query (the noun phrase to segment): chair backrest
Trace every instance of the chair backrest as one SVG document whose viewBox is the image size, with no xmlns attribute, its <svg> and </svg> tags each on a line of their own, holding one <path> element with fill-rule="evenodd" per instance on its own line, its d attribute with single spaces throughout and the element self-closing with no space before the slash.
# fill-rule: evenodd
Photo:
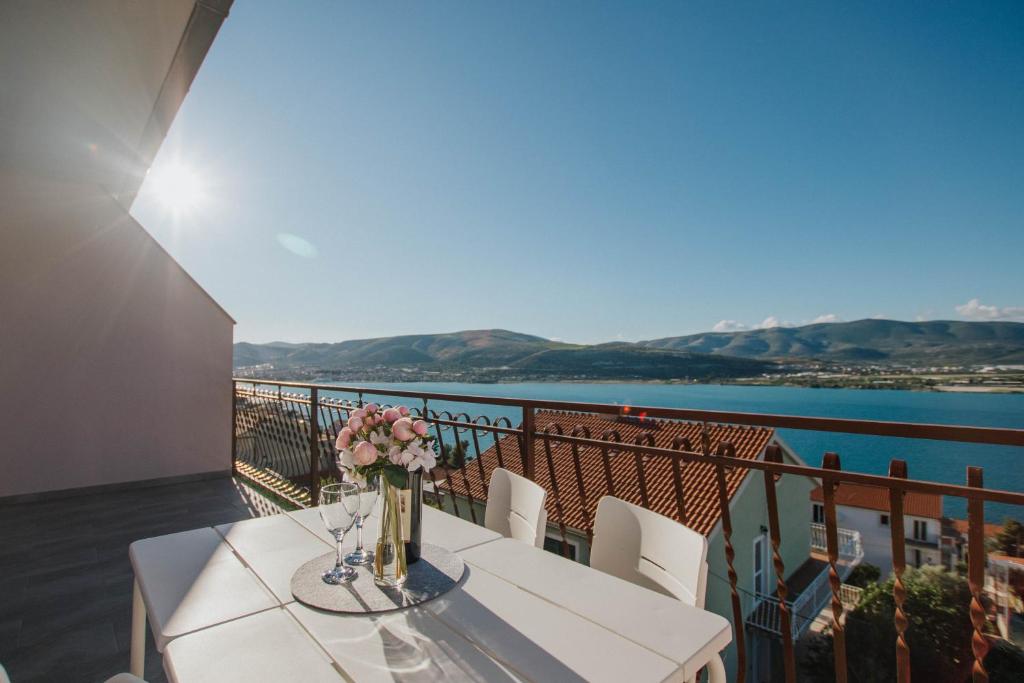
<svg viewBox="0 0 1024 683">
<path fill-rule="evenodd" d="M 689 605 L 704 608 L 708 566 L 707 560 L 708 544 L 704 536 L 675 521 L 646 509 L 606 495 L 600 500 L 596 514 L 590 562 L 592 567 L 631 582 L 672 596 Z"/>
<path fill-rule="evenodd" d="M 502 468 L 496 468 L 492 473 L 489 484 L 485 516 L 485 527 L 503 535 L 539 547 L 543 547 L 547 520 L 545 507 L 546 489 L 523 477 Z"/>
</svg>

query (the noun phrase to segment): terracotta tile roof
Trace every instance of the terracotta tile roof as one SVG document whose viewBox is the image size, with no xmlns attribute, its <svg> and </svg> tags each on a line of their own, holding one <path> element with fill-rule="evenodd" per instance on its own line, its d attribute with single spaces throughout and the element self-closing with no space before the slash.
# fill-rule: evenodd
<svg viewBox="0 0 1024 683">
<path fill-rule="evenodd" d="M 836 489 L 835 501 L 837 505 L 889 512 L 889 489 L 855 484 L 840 484 Z M 935 494 L 927 494 L 916 492 L 907 492 L 904 498 L 904 514 L 935 519 L 940 519 L 942 515 L 942 496 Z M 811 500 L 815 502 L 823 502 L 823 492 L 820 486 L 811 491 Z"/>
<path fill-rule="evenodd" d="M 948 520 L 951 522 L 953 529 L 965 538 L 967 537 L 969 530 L 969 524 L 967 519 L 953 519 Z M 1002 529 L 1002 525 L 991 523 L 984 523 L 983 528 L 985 538 L 993 538 L 998 535 Z"/>
<path fill-rule="evenodd" d="M 579 447 L 579 458 L 585 498 L 580 494 L 571 446 L 563 442 L 549 441 L 558 494 L 552 484 L 544 439 L 535 438 L 536 480 L 548 490 L 547 507 L 549 524 L 559 524 L 559 500 L 566 527 L 586 532 L 591 526 L 597 502 L 610 493 L 599 447 Z M 682 522 L 702 534 L 708 535 L 720 518 L 715 468 L 707 463 L 681 463 L 685 517 L 679 515 L 671 466 L 667 458 L 648 456 L 642 465 L 651 509 Z M 670 448 L 676 436 L 687 437 L 695 450 L 701 444 L 701 424 L 666 420 L 625 421 L 611 416 L 538 410 L 534 421 L 539 432 L 556 422 L 566 435 L 583 425 L 593 438 L 600 439 L 605 431 L 615 429 L 624 443 L 633 443 L 636 436 L 650 432 L 657 447 Z M 467 462 L 464 479 L 461 473 L 453 472 L 449 484 L 439 482 L 441 486 L 463 496 L 469 491 L 475 501 L 486 500 L 484 484 L 500 461 L 506 469 L 522 474 L 522 463 L 517 436 L 507 436 L 480 455 L 479 462 Z M 708 424 L 712 450 L 724 441 L 732 441 L 738 458 L 759 459 L 774 434 L 773 429 Z M 609 464 L 615 496 L 639 505 L 643 505 L 634 454 L 609 450 Z M 748 471 L 737 469 L 726 473 L 727 490 L 730 497 L 739 489 Z"/>
<path fill-rule="evenodd" d="M 1024 566 L 1024 557 L 1017 557 L 996 553 L 990 553 L 989 558 L 993 560 L 1011 563 L 1017 565 Z"/>
</svg>

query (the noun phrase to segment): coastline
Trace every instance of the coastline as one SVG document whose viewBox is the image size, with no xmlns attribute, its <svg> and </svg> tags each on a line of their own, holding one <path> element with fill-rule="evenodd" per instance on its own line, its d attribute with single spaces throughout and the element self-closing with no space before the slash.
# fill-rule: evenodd
<svg viewBox="0 0 1024 683">
<path fill-rule="evenodd" d="M 305 372 L 295 373 L 282 372 L 263 375 L 260 379 L 291 381 L 304 381 L 327 384 L 406 383 L 436 382 L 478 385 L 510 385 L 528 383 L 544 384 L 593 385 L 627 384 L 641 386 L 725 386 L 784 387 L 814 389 L 853 389 L 869 391 L 907 391 L 925 393 L 1002 394 L 1024 394 L 1024 377 L 1020 384 L 992 385 L 961 383 L 938 383 L 943 380 L 935 376 L 893 376 L 831 375 L 826 378 L 809 376 L 762 378 L 758 377 L 699 381 L 680 379 L 597 378 L 574 377 L 570 378 L 552 377 L 525 377 L 486 379 L 456 375 L 386 377 L 375 377 L 369 374 L 339 380 L 326 373 Z M 990 379 L 990 376 L 972 376 L 977 380 Z M 245 377 L 239 376 L 240 381 L 245 381 Z"/>
</svg>

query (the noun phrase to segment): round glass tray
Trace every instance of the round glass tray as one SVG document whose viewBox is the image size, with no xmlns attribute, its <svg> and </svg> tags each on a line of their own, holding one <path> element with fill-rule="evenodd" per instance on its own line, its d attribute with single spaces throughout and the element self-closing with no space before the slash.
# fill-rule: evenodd
<svg viewBox="0 0 1024 683">
<path fill-rule="evenodd" d="M 421 545 L 421 558 L 408 566 L 408 577 L 404 585 L 398 588 L 380 587 L 373 581 L 372 565 L 355 566 L 356 576 L 349 582 L 338 585 L 329 585 L 322 581 L 321 574 L 334 567 L 335 555 L 333 551 L 307 562 L 296 571 L 291 580 L 291 591 L 296 600 L 308 606 L 327 611 L 355 614 L 386 612 L 417 605 L 442 595 L 458 584 L 464 572 L 464 563 L 458 555 L 436 545 L 425 543 Z"/>
</svg>

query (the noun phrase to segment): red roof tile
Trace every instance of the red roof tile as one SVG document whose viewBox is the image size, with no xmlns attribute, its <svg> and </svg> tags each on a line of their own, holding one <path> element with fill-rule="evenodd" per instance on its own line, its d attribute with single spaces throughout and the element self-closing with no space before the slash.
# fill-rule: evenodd
<svg viewBox="0 0 1024 683">
<path fill-rule="evenodd" d="M 966 538 L 969 532 L 969 524 L 968 520 L 955 518 L 950 520 L 953 528 L 965 538 Z M 1002 525 L 991 523 L 985 523 L 983 526 L 983 533 L 986 538 L 993 538 L 997 536 L 1002 529 Z"/>
<path fill-rule="evenodd" d="M 889 512 L 889 489 L 855 484 L 840 484 L 836 489 L 835 502 L 838 505 Z M 942 515 L 942 495 L 915 492 L 906 492 L 904 499 L 904 514 L 935 519 L 940 519 Z M 820 486 L 811 492 L 811 500 L 815 502 L 823 502 L 823 492 Z"/>
<path fill-rule="evenodd" d="M 584 495 L 581 495 L 571 445 L 550 440 L 550 465 L 543 437 L 535 440 L 536 480 L 548 491 L 547 508 L 549 523 L 557 524 L 561 518 L 568 528 L 585 531 L 591 527 L 597 503 L 604 495 L 611 494 L 639 505 L 643 504 L 634 455 L 627 451 L 608 450 L 608 462 L 614 491 L 609 491 L 601 447 L 579 447 L 578 452 Z M 720 518 L 715 468 L 711 464 L 694 462 L 680 464 L 685 516 L 679 514 L 671 465 L 667 458 L 646 455 L 642 466 L 651 510 L 683 522 L 701 534 L 709 534 Z M 600 439 L 607 430 L 616 430 L 624 443 L 633 443 L 637 436 L 650 432 L 657 447 L 670 448 L 678 435 L 689 439 L 693 449 L 700 448 L 702 424 L 698 423 L 648 419 L 642 422 L 622 420 L 607 416 L 553 411 L 537 411 L 534 423 L 540 432 L 557 423 L 567 435 L 581 425 L 588 430 L 591 438 Z M 471 461 L 466 464 L 465 475 L 453 471 L 449 482 L 438 483 L 464 497 L 469 491 L 477 502 L 486 499 L 484 484 L 498 465 L 522 475 L 522 464 L 517 436 L 507 436 L 480 455 L 479 462 Z M 708 429 L 713 451 L 722 442 L 732 441 L 738 458 L 760 459 L 774 433 L 773 429 L 709 424 Z M 731 499 L 743 481 L 748 471 L 736 469 L 726 473 L 727 492 Z"/>
</svg>

